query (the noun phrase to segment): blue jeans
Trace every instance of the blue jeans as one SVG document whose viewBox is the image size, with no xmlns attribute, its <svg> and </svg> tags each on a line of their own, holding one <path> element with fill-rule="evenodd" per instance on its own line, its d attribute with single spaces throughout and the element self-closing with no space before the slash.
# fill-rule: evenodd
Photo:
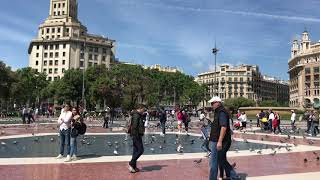
<svg viewBox="0 0 320 180">
<path fill-rule="evenodd" d="M 70 155 L 70 137 L 71 139 L 70 133 L 71 129 L 70 128 L 66 130 L 60 130 L 59 135 L 60 133 L 60 154 L 63 155 L 64 153 L 64 148 L 66 142 L 67 148 L 67 155 Z"/>
<path fill-rule="evenodd" d="M 71 149 L 70 156 L 76 155 L 75 156 L 77 155 L 77 137 L 74 138 L 71 138 L 71 143 L 70 141 Z"/>
<path fill-rule="evenodd" d="M 268 122 L 268 130 L 271 131 L 272 131 L 272 119 L 269 119 Z"/>
<path fill-rule="evenodd" d="M 218 152 L 216 146 L 217 146 L 217 142 L 210 142 L 211 144 L 210 143 L 211 149 L 211 154 L 209 164 L 210 165 L 209 180 L 217 180 L 218 172 Z"/>
</svg>

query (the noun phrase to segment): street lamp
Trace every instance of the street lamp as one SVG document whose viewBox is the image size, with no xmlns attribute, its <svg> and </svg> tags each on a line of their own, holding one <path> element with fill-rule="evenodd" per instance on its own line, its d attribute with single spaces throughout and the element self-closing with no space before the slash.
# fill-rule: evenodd
<svg viewBox="0 0 320 180">
<path fill-rule="evenodd" d="M 219 50 L 218 48 L 217 50 L 216 43 L 215 41 L 215 46 L 212 50 L 212 54 L 213 53 L 215 58 L 214 59 L 215 72 L 214 75 L 214 95 L 217 96 L 216 88 L 217 90 L 216 86 L 217 80 L 216 78 L 217 74 L 216 75 L 217 71 L 216 68 L 217 70 L 216 63 L 216 57 Z"/>
<path fill-rule="evenodd" d="M 85 99 L 84 95 L 85 97 L 85 66 L 86 68 L 85 63 L 86 65 L 85 60 L 85 53 L 86 41 L 85 39 L 83 46 L 82 48 L 81 46 L 81 54 L 83 53 L 83 69 L 82 73 L 83 71 L 82 78 L 82 96 L 83 110 L 86 109 L 86 104 Z M 80 59 L 81 57 L 81 56 L 80 54 Z"/>
</svg>

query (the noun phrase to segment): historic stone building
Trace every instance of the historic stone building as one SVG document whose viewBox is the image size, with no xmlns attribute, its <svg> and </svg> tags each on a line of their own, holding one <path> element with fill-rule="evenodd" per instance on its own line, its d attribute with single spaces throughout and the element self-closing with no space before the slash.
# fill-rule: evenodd
<svg viewBox="0 0 320 180">
<path fill-rule="evenodd" d="M 29 55 L 29 66 L 35 69 L 39 72 L 45 72 L 48 76 L 48 80 L 55 80 L 61 78 L 63 75 L 65 70 L 76 68 L 85 69 L 91 66 L 100 65 L 102 64 L 109 68 L 111 63 L 115 60 L 115 41 L 98 35 L 89 34 L 86 27 L 78 20 L 78 4 L 77 0 L 50 0 L 50 7 L 49 16 L 44 23 L 39 26 L 38 31 L 38 36 L 30 42 L 28 51 Z"/>
<path fill-rule="evenodd" d="M 291 52 L 291 57 L 288 62 L 289 68 L 288 72 L 290 79 L 289 83 L 290 89 L 290 106 L 299 108 L 308 107 L 308 108 L 312 107 L 319 108 L 320 106 L 319 98 L 320 94 L 320 85 L 319 87 L 320 79 L 320 70 L 319 72 L 320 64 L 320 42 L 311 43 L 308 32 L 304 31 L 299 42 L 296 38 L 293 42 Z"/>
<path fill-rule="evenodd" d="M 289 102 L 289 89 L 288 84 L 282 81 L 265 77 L 261 75 L 260 71 L 258 66 L 254 65 L 245 65 L 235 66 L 225 65 L 221 65 L 218 69 L 215 76 L 215 72 L 207 72 L 198 74 L 198 77 L 196 77 L 196 81 L 201 84 L 206 84 L 208 87 L 208 95 L 211 97 L 216 95 L 223 99 L 233 98 L 238 97 L 244 97 L 253 100 L 257 102 L 265 100 L 275 100 L 279 102 Z M 205 101 L 204 106 L 209 106 Z"/>
</svg>

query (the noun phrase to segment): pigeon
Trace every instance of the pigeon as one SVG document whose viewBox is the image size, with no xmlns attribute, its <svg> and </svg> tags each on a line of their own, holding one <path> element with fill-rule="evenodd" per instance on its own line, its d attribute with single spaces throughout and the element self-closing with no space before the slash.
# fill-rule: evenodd
<svg viewBox="0 0 320 180">
<path fill-rule="evenodd" d="M 190 142 L 190 144 L 194 144 L 195 140 L 193 138 Z"/>
<path fill-rule="evenodd" d="M 264 141 L 263 137 L 262 139 L 261 137 L 261 141 Z"/>
<path fill-rule="evenodd" d="M 113 143 L 117 145 L 118 143 L 118 141 L 116 141 Z"/>
<path fill-rule="evenodd" d="M 182 153 L 183 152 L 183 148 L 181 144 L 177 147 L 177 152 Z"/>
<path fill-rule="evenodd" d="M 293 138 L 294 139 L 296 139 L 295 135 Z"/>
<path fill-rule="evenodd" d="M 280 140 L 280 143 L 286 143 L 284 141 Z"/>
<path fill-rule="evenodd" d="M 54 138 L 51 138 L 50 141 L 53 142 L 54 140 Z"/>
<path fill-rule="evenodd" d="M 304 163 L 307 163 L 308 162 L 307 158 L 304 158 Z"/>
<path fill-rule="evenodd" d="M 257 151 L 258 154 L 262 154 L 262 150 L 260 149 L 261 150 Z"/>
<path fill-rule="evenodd" d="M 39 138 L 37 136 L 34 140 L 35 142 L 39 142 Z"/>
<path fill-rule="evenodd" d="M 285 147 L 288 152 L 290 152 L 292 150 L 288 147 Z"/>
<path fill-rule="evenodd" d="M 17 144 L 17 141 L 13 141 L 13 144 Z"/>
<path fill-rule="evenodd" d="M 270 135 L 265 135 L 266 138 L 270 137 L 268 136 Z"/>
<path fill-rule="evenodd" d="M 320 159 L 320 157 L 318 155 L 316 159 L 318 162 Z"/>
<path fill-rule="evenodd" d="M 154 148 L 150 148 L 150 150 L 153 154 L 155 150 Z"/>
<path fill-rule="evenodd" d="M 314 143 L 314 141 L 312 140 L 310 140 L 308 141 L 309 145 L 313 145 Z"/>
<path fill-rule="evenodd" d="M 274 147 L 272 145 L 271 150 L 275 151 L 274 150 Z"/>
<path fill-rule="evenodd" d="M 276 155 L 276 152 L 278 151 L 274 151 L 274 152 L 269 155 L 273 155 L 272 156 Z"/>
<path fill-rule="evenodd" d="M 298 144 L 294 143 L 293 144 L 294 146 L 298 146 Z"/>
<path fill-rule="evenodd" d="M 249 143 L 247 139 L 242 140 L 245 142 L 243 143 Z"/>
<path fill-rule="evenodd" d="M 313 152 L 314 155 L 317 155 L 317 152 Z"/>
<path fill-rule="evenodd" d="M 87 145 L 91 145 L 91 143 L 89 142 L 87 142 Z"/>
<path fill-rule="evenodd" d="M 1 142 L 1 145 L 6 145 L 6 143 L 5 142 Z"/>
<path fill-rule="evenodd" d="M 235 152 L 238 153 L 239 151 L 238 147 L 237 149 L 236 147 Z"/>
<path fill-rule="evenodd" d="M 163 149 L 163 148 L 160 144 L 159 149 Z"/>
<path fill-rule="evenodd" d="M 282 147 L 280 146 L 278 146 L 279 151 Z"/>
<path fill-rule="evenodd" d="M 108 146 L 112 146 L 112 143 L 111 142 L 107 142 L 107 144 Z"/>
<path fill-rule="evenodd" d="M 252 148 L 250 148 L 249 151 L 251 152 L 256 151 Z"/>
<path fill-rule="evenodd" d="M 202 159 L 198 159 L 200 160 L 195 160 L 192 162 L 198 163 L 196 164 L 200 164 L 202 161 Z"/>
<path fill-rule="evenodd" d="M 113 153 L 115 155 L 119 155 L 119 154 L 117 150 L 114 150 Z"/>
<path fill-rule="evenodd" d="M 257 132 L 253 131 L 253 135 L 254 134 Z"/>
</svg>

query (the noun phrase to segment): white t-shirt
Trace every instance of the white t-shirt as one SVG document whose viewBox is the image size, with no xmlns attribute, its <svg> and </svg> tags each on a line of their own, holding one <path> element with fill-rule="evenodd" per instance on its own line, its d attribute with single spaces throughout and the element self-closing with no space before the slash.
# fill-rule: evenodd
<svg viewBox="0 0 320 180">
<path fill-rule="evenodd" d="M 247 117 L 246 114 L 242 114 L 241 116 L 240 114 L 239 120 L 242 122 L 246 122 L 247 121 Z"/>
<path fill-rule="evenodd" d="M 201 121 L 205 119 L 205 114 L 201 113 L 199 118 Z"/>
<path fill-rule="evenodd" d="M 296 113 L 292 113 L 291 117 L 291 121 L 295 121 L 296 117 Z"/>
<path fill-rule="evenodd" d="M 58 119 L 58 123 L 60 124 L 60 130 L 66 130 L 71 127 L 71 124 L 72 112 L 70 111 L 65 112 L 63 109 Z"/>
<path fill-rule="evenodd" d="M 274 113 L 270 113 L 269 118 L 269 120 L 274 120 L 275 118 L 275 117 Z"/>
</svg>

